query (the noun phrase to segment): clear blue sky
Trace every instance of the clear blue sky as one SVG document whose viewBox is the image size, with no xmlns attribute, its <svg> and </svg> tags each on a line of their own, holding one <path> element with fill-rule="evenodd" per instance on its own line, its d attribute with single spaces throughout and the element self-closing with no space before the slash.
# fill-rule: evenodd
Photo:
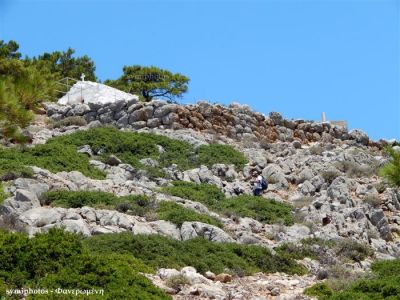
<svg viewBox="0 0 400 300">
<path fill-rule="evenodd" d="M 200 99 L 227 104 L 233 101 L 249 104 L 253 109 L 267 114 L 271 111 L 278 111 L 288 118 L 299 118 L 319 120 L 321 112 L 325 111 L 328 119 L 343 119 L 348 121 L 350 128 L 359 128 L 367 132 L 373 139 L 386 138 L 400 138 L 400 0 L 338 0 L 214 1 L 37 1 L 0 0 L 0 39 L 6 40 L 13 39 L 20 43 L 22 53 L 32 56 L 46 51 L 63 50 L 70 46 L 76 50 L 78 55 L 88 54 L 96 63 L 98 77 L 102 80 L 120 76 L 122 67 L 131 64 L 154 65 L 187 75 L 191 78 L 189 89 L 182 102 L 194 102 Z"/>
</svg>

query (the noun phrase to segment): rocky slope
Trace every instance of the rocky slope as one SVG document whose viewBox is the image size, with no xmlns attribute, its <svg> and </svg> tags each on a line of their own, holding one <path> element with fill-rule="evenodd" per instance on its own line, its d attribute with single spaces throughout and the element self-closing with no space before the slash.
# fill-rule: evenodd
<svg viewBox="0 0 400 300">
<path fill-rule="evenodd" d="M 373 259 L 392 259 L 400 256 L 400 192 L 384 183 L 376 171 L 388 161 L 382 151 L 385 141 L 373 142 L 363 132 L 356 130 L 349 132 L 336 126 L 301 120 L 287 120 L 277 113 L 272 113 L 267 117 L 251 111 L 248 107 L 235 104 L 225 107 L 204 102 L 186 106 L 156 101 L 145 104 L 134 99 L 102 105 L 90 103 L 65 106 L 50 104 L 46 106 L 48 117 L 56 122 L 73 117 L 83 118 L 87 125 L 52 128 L 43 123 L 31 126 L 28 131 L 33 144 L 42 144 L 52 137 L 100 126 L 112 124 L 123 130 L 149 132 L 188 142 L 195 147 L 215 143 L 231 145 L 244 154 L 249 162 L 239 171 L 232 165 L 218 164 L 181 171 L 173 165 L 165 168 L 166 178 L 154 178 L 117 159 L 107 164 L 95 159 L 89 145 L 77 150 L 92 156 L 91 165 L 107 173 L 105 180 L 91 179 L 76 171 L 53 173 L 43 168 L 33 167 L 33 178 L 19 178 L 8 183 L 7 190 L 10 196 L 1 207 L 2 225 L 20 229 L 32 235 L 62 225 L 66 230 L 88 236 L 126 231 L 136 234 L 161 234 L 182 241 L 201 236 L 217 243 L 226 242 L 258 245 L 272 249 L 289 242 L 295 245 L 308 238 L 319 238 L 331 240 L 351 239 L 372 247 L 374 255 L 364 260 L 344 262 L 335 250 L 324 251 L 320 260 L 305 258 L 299 261 L 311 272 L 305 276 L 291 276 L 283 274 L 258 274 L 242 277 L 220 274 L 200 274 L 189 266 L 180 270 L 162 269 L 155 275 L 146 275 L 156 284 L 178 299 L 302 299 L 304 288 L 326 277 L 323 272 L 333 265 L 342 264 L 352 272 L 368 270 Z M 173 180 L 214 184 L 228 197 L 251 193 L 251 183 L 257 173 L 262 173 L 269 181 L 269 187 L 262 197 L 293 205 L 295 224 L 288 226 L 281 224 L 264 224 L 252 218 L 221 215 L 209 209 L 202 203 L 165 194 L 158 187 L 168 185 Z M 52 207 L 44 203 L 42 194 L 50 190 L 83 190 L 108 192 L 121 196 L 132 194 L 148 195 L 156 202 L 171 201 L 197 212 L 210 215 L 222 222 L 223 228 L 199 222 L 184 222 L 181 227 L 164 220 L 156 220 L 105 209 Z M 177 287 L 167 286 L 168 278 L 182 274 L 190 283 Z M 157 163 L 148 158 L 141 163 L 151 165 Z"/>
</svg>

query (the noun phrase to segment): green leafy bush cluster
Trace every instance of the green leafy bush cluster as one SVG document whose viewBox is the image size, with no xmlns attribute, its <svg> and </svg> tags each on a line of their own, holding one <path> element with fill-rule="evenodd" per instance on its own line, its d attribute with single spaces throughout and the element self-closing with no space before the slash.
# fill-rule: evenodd
<svg viewBox="0 0 400 300">
<path fill-rule="evenodd" d="M 357 280 L 344 289 L 337 291 L 333 289 L 326 283 L 319 283 L 305 290 L 305 294 L 311 296 L 316 296 L 320 299 L 326 300 L 363 299 L 399 299 L 400 291 L 400 259 L 375 262 L 372 266 L 372 275 Z"/>
<path fill-rule="evenodd" d="M 174 181 L 172 186 L 162 188 L 162 191 L 168 194 L 179 197 L 199 202 L 209 207 L 213 207 L 224 200 L 225 196 L 223 192 L 216 186 L 211 184 L 196 184 L 191 182 L 181 181 Z"/>
<path fill-rule="evenodd" d="M 286 225 L 293 225 L 293 219 L 292 206 L 277 201 L 249 195 L 242 195 L 237 197 L 227 198 L 216 206 L 216 210 L 225 214 L 236 214 L 242 217 L 249 217 L 257 220 L 261 222 L 270 224 L 283 222 Z"/>
<path fill-rule="evenodd" d="M 215 164 L 220 163 L 227 164 L 231 164 L 235 165 L 236 169 L 242 169 L 247 162 L 246 157 L 241 153 L 228 145 L 218 144 L 211 144 L 206 146 L 204 145 L 199 147 L 198 152 L 198 157 L 199 163 L 210 167 Z"/>
<path fill-rule="evenodd" d="M 79 236 L 54 228 L 45 234 L 37 234 L 33 239 L 23 234 L 1 232 L 0 238 L 0 294 L 4 296 L 6 289 L 29 288 L 41 287 L 48 289 L 89 289 L 104 290 L 104 296 L 89 298 L 97 299 L 171 299 L 162 291 L 153 285 L 150 281 L 138 272 L 151 273 L 155 271 L 144 264 L 139 260 L 128 254 L 116 253 L 94 253 L 88 250 L 86 245 Z M 32 295 L 26 299 L 48 299 L 49 295 L 38 296 Z M 75 296 L 62 296 L 56 299 L 76 299 Z"/>
<path fill-rule="evenodd" d="M 162 191 L 168 194 L 188 199 L 202 203 L 211 209 L 227 215 L 237 215 L 243 217 L 250 217 L 265 223 L 275 223 L 282 222 L 287 225 L 293 224 L 293 219 L 292 206 L 272 200 L 268 200 L 261 197 L 258 197 L 246 195 L 230 198 L 226 198 L 222 191 L 217 188 L 216 186 L 208 184 L 197 184 L 189 182 L 175 181 L 172 186 L 163 188 Z"/>
<path fill-rule="evenodd" d="M 111 193 L 96 191 L 67 191 L 63 190 L 61 191 L 51 191 L 44 194 L 45 203 L 54 206 L 58 206 L 68 208 L 77 208 L 87 206 L 98 208 L 107 208 L 116 209 L 120 208 L 125 204 L 127 208 L 125 212 L 128 210 L 132 211 L 136 215 L 144 216 L 150 209 L 150 200 L 147 196 L 141 195 L 132 195 L 119 197 Z"/>
<path fill-rule="evenodd" d="M 285 243 L 274 249 L 279 253 L 294 259 L 302 259 L 306 257 L 318 260 L 324 259 L 324 252 L 328 249 L 332 249 L 336 254 L 339 257 L 345 261 L 355 262 L 359 262 L 368 257 L 373 256 L 373 250 L 368 245 L 362 244 L 352 239 L 330 240 L 324 240 L 320 238 L 308 238 L 302 240 L 295 244 L 293 243 Z"/>
<path fill-rule="evenodd" d="M 209 145 L 200 147 L 197 151 L 188 143 L 163 136 L 154 134 L 122 131 L 112 127 L 106 126 L 85 131 L 81 131 L 68 135 L 56 137 L 48 141 L 49 144 L 58 144 L 80 146 L 88 144 L 95 153 L 101 151 L 104 159 L 113 153 L 123 161 L 137 167 L 141 166 L 139 160 L 143 158 L 151 158 L 157 160 L 160 164 L 160 168 L 167 167 L 173 164 L 177 165 L 179 169 L 184 170 L 200 166 L 202 164 L 209 166 L 215 163 L 225 163 L 234 164 L 238 167 L 242 167 L 247 162 L 241 153 L 226 145 Z M 160 152 L 158 146 L 162 147 L 164 151 Z"/>
<path fill-rule="evenodd" d="M 43 144 L 30 148 L 16 149 L 4 148 L 0 148 L 0 178 L 3 180 L 7 180 L 22 176 L 23 177 L 28 177 L 33 173 L 29 167 L 30 166 L 35 166 L 43 168 L 53 172 L 70 171 L 79 171 L 85 175 L 92 178 L 101 179 L 105 179 L 105 174 L 101 171 L 95 168 L 89 164 L 89 158 L 84 154 L 78 153 L 76 147 L 68 145 L 58 144 Z"/>
<path fill-rule="evenodd" d="M 398 187 L 400 186 L 400 151 L 397 151 L 390 147 L 389 146 L 386 150 L 390 157 L 390 162 L 385 165 L 380 171 L 380 175 L 388 180 L 390 184 L 391 184 Z"/>
<path fill-rule="evenodd" d="M 178 204 L 171 202 L 164 201 L 160 202 L 156 211 L 159 219 L 169 221 L 175 224 L 180 227 L 184 222 L 189 221 L 196 221 L 209 224 L 220 227 L 223 227 L 223 224 L 218 220 L 212 217 L 205 214 L 202 214 L 186 208 Z"/>
<path fill-rule="evenodd" d="M 5 200 L 7 196 L 5 190 L 4 192 L 4 188 L 1 182 L 0 183 L 0 204 L 2 204 L 4 200 Z"/>
<path fill-rule="evenodd" d="M 292 259 L 278 255 L 272 255 L 268 249 L 258 246 L 243 245 L 232 243 L 215 243 L 202 238 L 197 238 L 185 241 L 179 241 L 158 235 L 133 235 L 130 233 L 121 233 L 119 234 L 105 234 L 88 238 L 85 242 L 93 252 L 101 253 L 127 253 L 131 254 L 153 268 L 179 268 L 190 265 L 194 267 L 200 272 L 211 271 L 217 273 L 226 272 L 227 268 L 232 273 L 241 275 L 254 273 L 260 271 L 269 273 L 278 272 L 284 272 L 290 274 L 304 274 L 305 269 L 299 265 Z"/>
<path fill-rule="evenodd" d="M 112 127 L 102 127 L 83 131 L 79 131 L 69 135 L 59 136 L 48 140 L 45 144 L 23 149 L 12 149 L 0 148 L 0 180 L 4 175 L 5 178 L 23 176 L 29 176 L 31 172 L 28 166 L 32 165 L 47 169 L 53 172 L 68 171 L 79 171 L 90 178 L 105 179 L 105 174 L 89 164 L 89 159 L 87 155 L 77 152 L 77 148 L 84 145 L 90 145 L 94 152 L 99 153 L 99 158 L 105 161 L 112 153 L 120 158 L 123 162 L 128 163 L 137 168 L 147 169 L 150 175 L 163 176 L 162 168 L 175 164 L 182 170 L 198 167 L 201 163 L 193 147 L 188 143 L 153 134 L 122 131 Z M 144 166 L 138 161 L 143 158 L 151 158 L 160 162 L 157 168 Z M 160 152 L 158 146 L 160 146 L 165 150 Z"/>
</svg>

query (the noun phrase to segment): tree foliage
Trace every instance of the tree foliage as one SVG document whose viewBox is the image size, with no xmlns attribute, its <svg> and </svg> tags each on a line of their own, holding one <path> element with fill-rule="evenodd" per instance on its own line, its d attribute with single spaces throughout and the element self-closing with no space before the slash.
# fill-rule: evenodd
<svg viewBox="0 0 400 300">
<path fill-rule="evenodd" d="M 380 174 L 385 178 L 392 184 L 395 186 L 400 187 L 400 152 L 393 149 L 393 148 L 389 147 L 386 149 L 392 160 L 388 163 L 381 169 Z"/>
<path fill-rule="evenodd" d="M 19 46 L 19 44 L 15 41 L 11 40 L 7 43 L 6 43 L 2 40 L 0 40 L 0 58 L 13 59 L 18 59 L 21 57 L 21 53 L 18 52 Z"/>
<path fill-rule="evenodd" d="M 65 52 L 58 51 L 43 54 L 33 58 L 26 57 L 21 60 L 21 53 L 18 52 L 19 44 L 11 39 L 8 43 L 0 39 L 0 137 L 12 139 L 14 141 L 21 142 L 25 141 L 20 133 L 20 129 L 26 127 L 33 118 L 31 111 L 36 111 L 43 101 L 50 101 L 56 98 L 57 94 L 56 89 L 56 81 L 64 77 L 69 77 L 78 78 L 84 72 L 88 80 L 96 80 L 94 63 L 88 56 L 74 57 L 75 51 L 70 48 Z"/>
<path fill-rule="evenodd" d="M 137 65 L 131 66 L 124 66 L 122 76 L 116 80 L 106 80 L 104 83 L 130 93 L 139 94 L 145 102 L 150 101 L 154 98 L 160 98 L 167 99 L 171 101 L 182 96 L 183 93 L 187 92 L 188 86 L 189 78 L 179 73 L 175 73 L 152 66 L 148 67 Z"/>
<path fill-rule="evenodd" d="M 57 79 L 61 79 L 66 77 L 70 77 L 78 80 L 83 72 L 85 75 L 85 79 L 92 81 L 96 81 L 95 69 L 95 64 L 90 57 L 86 55 L 79 57 L 74 57 L 75 49 L 69 48 L 65 51 L 55 51 L 51 53 L 45 53 L 37 57 L 32 58 L 32 63 L 40 68 L 44 68 L 48 69 L 51 73 L 56 75 Z"/>
</svg>

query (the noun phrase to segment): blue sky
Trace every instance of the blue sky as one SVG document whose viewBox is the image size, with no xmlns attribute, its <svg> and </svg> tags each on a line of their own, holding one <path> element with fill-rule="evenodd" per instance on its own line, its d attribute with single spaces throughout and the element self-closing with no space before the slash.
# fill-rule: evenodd
<svg viewBox="0 0 400 300">
<path fill-rule="evenodd" d="M 328 120 L 347 120 L 350 128 L 359 128 L 367 132 L 373 139 L 386 138 L 400 138 L 400 0 L 336 0 L 218 1 L 61 1 L 36 1 L 0 0 L 0 39 L 6 40 L 13 39 L 19 42 L 21 52 L 31 56 L 50 51 L 74 48 L 78 55 L 88 54 L 96 63 L 98 77 L 102 80 L 119 77 L 123 66 L 132 64 L 153 65 L 185 74 L 191 78 L 189 90 L 181 102 L 186 103 L 204 99 L 225 104 L 235 101 L 250 105 L 253 109 L 267 114 L 271 111 L 278 111 L 286 117 L 319 120 L 322 110 L 326 113 Z"/>
</svg>

